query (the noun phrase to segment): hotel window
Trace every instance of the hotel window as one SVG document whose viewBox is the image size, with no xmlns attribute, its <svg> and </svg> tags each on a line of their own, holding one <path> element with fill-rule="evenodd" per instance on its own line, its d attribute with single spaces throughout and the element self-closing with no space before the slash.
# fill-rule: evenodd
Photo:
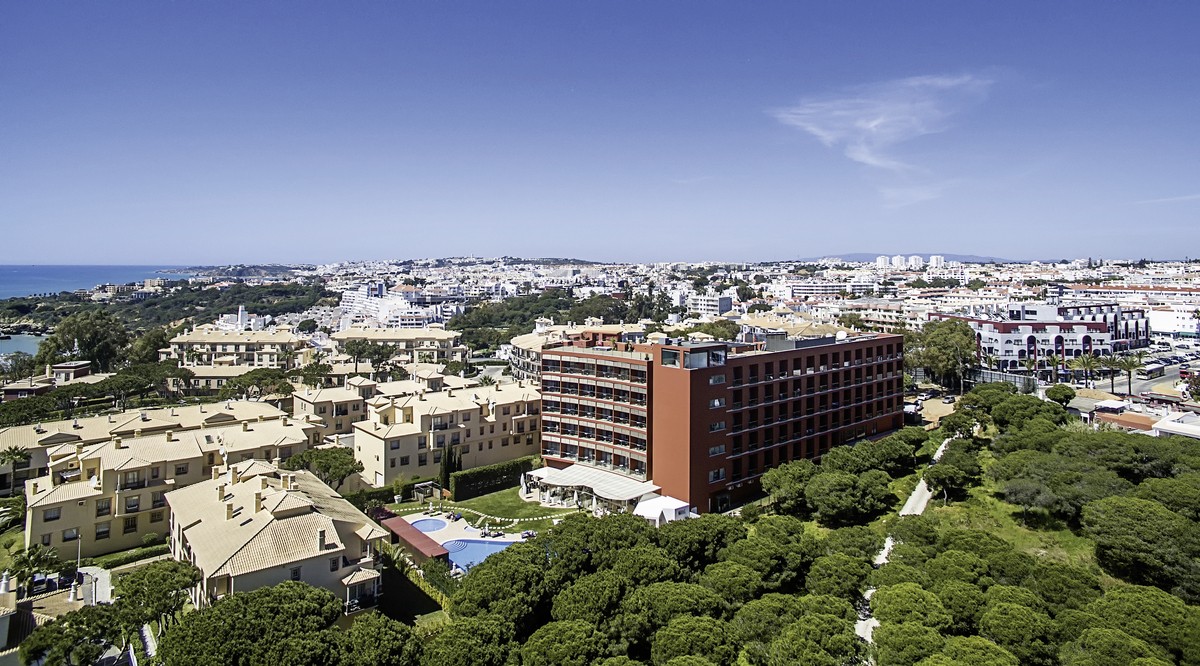
<svg viewBox="0 0 1200 666">
<path fill-rule="evenodd" d="M 103 498 L 96 501 L 96 516 L 99 517 L 110 515 L 111 511 L 111 499 L 107 498 Z"/>
<path fill-rule="evenodd" d="M 723 430 L 726 428 L 726 424 L 723 420 L 715 423 L 710 424 L 710 432 L 715 432 Z"/>
<path fill-rule="evenodd" d="M 711 470 L 708 475 L 709 482 L 713 483 L 721 481 L 725 479 L 725 468 L 719 468 L 721 469 Z"/>
<path fill-rule="evenodd" d="M 189 463 L 180 463 L 175 465 L 175 476 L 182 476 L 188 474 L 189 467 Z"/>
<path fill-rule="evenodd" d="M 417 443 L 418 449 L 422 449 L 426 448 L 427 441 L 425 436 L 418 436 Z"/>
<path fill-rule="evenodd" d="M 140 510 L 140 496 L 131 496 L 126 498 L 125 503 L 125 513 L 135 513 Z"/>
<path fill-rule="evenodd" d="M 329 559 L 329 569 L 332 573 L 338 571 L 340 563 L 340 558 L 334 557 Z"/>
<path fill-rule="evenodd" d="M 392 440 L 388 442 L 390 450 L 398 450 L 400 447 L 400 440 Z"/>
<path fill-rule="evenodd" d="M 421 453 L 418 457 L 418 466 L 427 466 L 427 454 Z"/>
<path fill-rule="evenodd" d="M 48 509 L 43 512 L 43 522 L 49 522 L 59 520 L 61 517 L 61 508 L 51 508 L 53 509 Z"/>
<path fill-rule="evenodd" d="M 710 456 L 715 456 L 724 455 L 726 452 L 726 445 L 723 444 L 711 447 L 710 446 L 709 453 Z"/>
<path fill-rule="evenodd" d="M 290 569 L 290 580 L 295 581 L 301 581 L 301 567 L 297 566 Z"/>
<path fill-rule="evenodd" d="M 137 532 L 138 526 L 138 521 L 137 516 L 132 516 L 124 518 L 123 529 L 123 534 L 129 534 Z"/>
<path fill-rule="evenodd" d="M 717 397 L 719 398 L 714 398 L 709 401 L 709 408 L 722 408 L 726 406 L 726 399 L 723 397 Z"/>
<path fill-rule="evenodd" d="M 95 540 L 109 539 L 111 527 L 109 522 L 97 523 L 95 529 Z"/>
<path fill-rule="evenodd" d="M 164 518 L 164 511 L 154 511 L 150 513 L 150 523 L 162 522 Z"/>
<path fill-rule="evenodd" d="M 151 479 L 155 479 L 159 478 L 160 474 L 160 468 L 157 466 L 151 468 Z"/>
<path fill-rule="evenodd" d="M 389 468 L 395 468 L 396 464 L 396 459 L 394 458 L 389 458 Z"/>
<path fill-rule="evenodd" d="M 408 466 L 410 463 L 410 456 L 401 456 L 400 459 L 400 465 L 403 466 Z"/>
<path fill-rule="evenodd" d="M 717 374 L 709 378 L 709 385 L 715 385 L 724 384 L 726 380 L 725 374 Z"/>
<path fill-rule="evenodd" d="M 43 546 L 50 546 L 52 539 L 52 535 L 48 533 L 41 535 L 41 542 Z"/>
<path fill-rule="evenodd" d="M 62 538 L 63 542 L 68 542 L 73 541 L 79 538 L 79 530 L 76 526 L 62 531 Z"/>
</svg>

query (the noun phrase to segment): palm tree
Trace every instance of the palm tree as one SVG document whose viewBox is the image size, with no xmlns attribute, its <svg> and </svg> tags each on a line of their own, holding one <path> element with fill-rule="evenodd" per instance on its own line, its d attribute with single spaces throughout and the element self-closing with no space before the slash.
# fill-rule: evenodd
<svg viewBox="0 0 1200 666">
<path fill-rule="evenodd" d="M 998 358 L 992 354 L 987 354 L 984 358 L 984 362 L 989 370 L 995 371 L 998 362 Z"/>
<path fill-rule="evenodd" d="M 1084 372 L 1085 385 L 1090 385 L 1090 380 L 1093 373 L 1100 367 L 1100 362 L 1097 357 L 1089 353 L 1082 355 L 1071 360 L 1069 367 L 1073 370 L 1080 370 Z"/>
<path fill-rule="evenodd" d="M 12 471 L 10 475 L 10 495 L 15 494 L 15 481 L 16 463 L 30 460 L 31 456 L 30 451 L 16 445 L 12 445 L 0 451 L 0 464 L 6 464 L 10 465 Z"/>
<path fill-rule="evenodd" d="M 1064 365 L 1064 357 L 1056 354 L 1051 353 L 1046 355 L 1044 359 L 1050 371 L 1050 382 L 1055 384 L 1058 380 L 1058 369 Z"/>
<path fill-rule="evenodd" d="M 1142 367 L 1147 356 L 1146 352 L 1136 352 L 1136 353 L 1123 356 L 1118 358 L 1116 363 L 1118 370 L 1123 371 L 1127 374 L 1127 395 L 1132 395 L 1132 377 L 1133 373 Z"/>
<path fill-rule="evenodd" d="M 60 567 L 61 563 L 56 551 L 38 544 L 34 545 L 13 555 L 10 566 L 18 582 L 27 584 L 27 594 L 32 587 L 33 577 L 36 573 L 57 571 Z"/>
<path fill-rule="evenodd" d="M 1109 371 L 1110 379 L 1110 393 L 1115 394 L 1115 375 L 1121 370 L 1120 365 L 1120 358 L 1115 356 L 1110 355 L 1100 358 L 1100 364 L 1104 369 Z"/>
<path fill-rule="evenodd" d="M 1030 374 L 1032 376 L 1037 376 L 1038 367 L 1039 363 L 1036 357 L 1030 356 L 1021 361 L 1021 363 Z"/>
</svg>

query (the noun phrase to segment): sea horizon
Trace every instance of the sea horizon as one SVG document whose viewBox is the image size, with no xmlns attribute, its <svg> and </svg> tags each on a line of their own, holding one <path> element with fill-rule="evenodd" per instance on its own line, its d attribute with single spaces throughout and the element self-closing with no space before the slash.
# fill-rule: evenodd
<svg viewBox="0 0 1200 666">
<path fill-rule="evenodd" d="M 100 264 L 0 264 L 0 299 L 74 291 L 78 289 L 88 289 L 105 283 L 122 284 L 141 281 L 150 278 L 168 276 L 163 271 L 184 269 L 189 267 L 177 265 L 122 265 Z M 181 279 L 188 274 L 175 274 L 174 279 Z"/>
</svg>

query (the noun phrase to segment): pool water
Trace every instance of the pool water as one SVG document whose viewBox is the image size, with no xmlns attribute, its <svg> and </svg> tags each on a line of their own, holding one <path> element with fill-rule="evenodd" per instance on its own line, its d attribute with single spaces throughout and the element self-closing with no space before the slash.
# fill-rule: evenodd
<svg viewBox="0 0 1200 666">
<path fill-rule="evenodd" d="M 446 521 L 438 519 L 420 519 L 412 523 L 413 527 L 424 533 L 435 532 L 445 528 L 447 525 Z"/>
<path fill-rule="evenodd" d="M 462 568 L 467 569 L 481 562 L 490 555 L 503 550 L 515 542 L 470 539 L 455 539 L 441 544 L 449 553 L 449 557 L 452 562 Z"/>
</svg>

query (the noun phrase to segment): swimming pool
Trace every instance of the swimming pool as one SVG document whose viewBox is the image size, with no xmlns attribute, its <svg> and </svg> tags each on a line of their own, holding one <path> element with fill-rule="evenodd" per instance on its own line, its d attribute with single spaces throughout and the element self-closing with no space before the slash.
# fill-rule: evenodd
<svg viewBox="0 0 1200 666">
<path fill-rule="evenodd" d="M 413 522 L 412 525 L 420 531 L 426 533 L 438 531 L 445 528 L 447 525 L 446 521 L 438 519 L 426 518 L 428 519 L 421 519 Z"/>
<path fill-rule="evenodd" d="M 455 539 L 441 544 L 449 553 L 450 560 L 455 564 L 465 569 L 472 567 L 481 562 L 490 555 L 502 551 L 514 542 L 471 539 Z"/>
</svg>

